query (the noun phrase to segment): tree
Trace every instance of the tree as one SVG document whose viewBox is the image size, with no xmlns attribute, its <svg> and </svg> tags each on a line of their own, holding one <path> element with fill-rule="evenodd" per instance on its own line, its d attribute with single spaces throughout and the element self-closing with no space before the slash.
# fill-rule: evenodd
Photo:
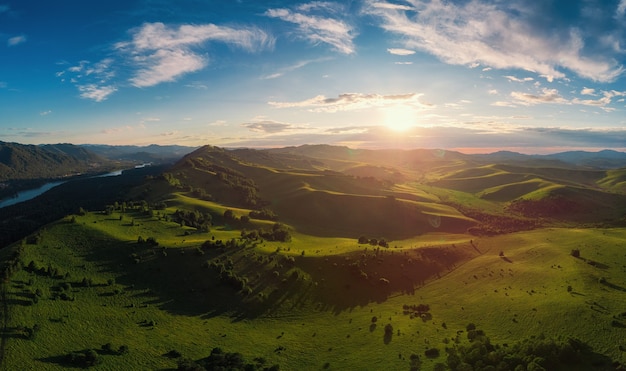
<svg viewBox="0 0 626 371">
<path fill-rule="evenodd" d="M 230 209 L 228 209 L 224 211 L 223 216 L 225 221 L 232 221 L 236 218 L 233 211 Z"/>
</svg>

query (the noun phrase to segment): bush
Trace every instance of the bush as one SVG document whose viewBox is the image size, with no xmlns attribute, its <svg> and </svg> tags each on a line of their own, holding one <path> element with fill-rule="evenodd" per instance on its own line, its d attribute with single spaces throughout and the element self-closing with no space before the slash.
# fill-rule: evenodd
<svg viewBox="0 0 626 371">
<path fill-rule="evenodd" d="M 436 358 L 440 356 L 440 352 L 438 348 L 430 348 L 425 351 L 425 355 L 429 358 Z"/>
</svg>

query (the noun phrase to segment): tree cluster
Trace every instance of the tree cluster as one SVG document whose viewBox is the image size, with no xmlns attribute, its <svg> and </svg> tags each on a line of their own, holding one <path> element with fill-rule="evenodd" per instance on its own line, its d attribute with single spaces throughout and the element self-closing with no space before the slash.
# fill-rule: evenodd
<svg viewBox="0 0 626 371">
<path fill-rule="evenodd" d="M 263 208 L 259 210 L 254 210 L 250 211 L 249 216 L 251 218 L 265 220 L 269 220 L 274 221 L 278 220 L 278 216 L 271 210 L 267 208 Z"/>
<path fill-rule="evenodd" d="M 208 213 L 202 213 L 197 210 L 192 211 L 180 210 L 176 210 L 172 217 L 172 221 L 176 222 L 184 226 L 188 226 L 205 232 L 209 231 L 211 225 L 212 219 L 211 215 Z"/>
<path fill-rule="evenodd" d="M 365 236 L 360 236 L 358 239 L 358 243 L 361 244 L 369 244 L 373 246 L 379 246 L 388 248 L 389 246 L 387 241 L 383 238 L 379 239 L 373 238 L 369 238 Z"/>
<path fill-rule="evenodd" d="M 257 240 L 260 238 L 270 241 L 287 242 L 291 241 L 291 235 L 290 231 L 288 227 L 281 223 L 274 223 L 271 230 L 262 229 L 258 229 L 250 231 L 242 231 L 241 236 L 246 239 L 251 240 Z"/>
<path fill-rule="evenodd" d="M 280 369 L 278 365 L 267 366 L 267 361 L 263 358 L 257 357 L 251 362 L 247 362 L 244 358 L 242 354 L 234 352 L 225 352 L 220 348 L 217 347 L 212 350 L 210 355 L 206 358 L 197 361 L 193 361 L 188 359 L 181 359 L 178 364 L 178 370 L 187 371 L 220 370 L 243 371 L 277 371 Z"/>
<path fill-rule="evenodd" d="M 568 370 L 573 368 L 580 369 L 593 369 L 592 365 L 603 365 L 611 368 L 611 360 L 606 357 L 593 352 L 589 346 L 581 341 L 573 338 L 562 341 L 558 341 L 540 336 L 527 339 L 509 346 L 494 345 L 483 331 L 468 325 L 467 335 L 470 342 L 470 345 L 459 345 L 446 349 L 447 355 L 447 366 L 452 370 L 486 369 L 519 371 L 526 370 Z"/>
</svg>

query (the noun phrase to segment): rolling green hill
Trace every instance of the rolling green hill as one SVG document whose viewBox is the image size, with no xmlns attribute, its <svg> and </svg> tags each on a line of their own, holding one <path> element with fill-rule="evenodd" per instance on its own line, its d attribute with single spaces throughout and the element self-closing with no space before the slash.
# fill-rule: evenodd
<svg viewBox="0 0 626 371">
<path fill-rule="evenodd" d="M 2 226 L 7 231 L 13 221 L 51 222 L 2 250 L 0 369 L 53 370 L 66 368 L 123 369 L 175 369 L 318 370 L 322 369 L 395 370 L 537 369 L 560 370 L 613 370 L 626 363 L 626 254 L 626 199 L 623 169 L 583 169 L 560 160 L 521 158 L 515 154 L 499 154 L 499 162 L 489 162 L 493 157 L 427 150 L 403 151 L 370 151 L 328 146 L 305 146 L 271 150 L 225 149 L 205 145 L 162 170 L 146 169 L 116 183 L 97 180 L 71 182 L 28 206 L 29 214 L 19 215 L 18 208 L 7 209 Z M 33 217 L 36 207 L 51 208 L 65 216 L 49 219 Z"/>
</svg>

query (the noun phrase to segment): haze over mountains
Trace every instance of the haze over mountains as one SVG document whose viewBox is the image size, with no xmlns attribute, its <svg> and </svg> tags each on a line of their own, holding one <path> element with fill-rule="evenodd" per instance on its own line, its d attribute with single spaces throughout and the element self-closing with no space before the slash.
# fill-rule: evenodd
<svg viewBox="0 0 626 371">
<path fill-rule="evenodd" d="M 113 166 L 121 166 L 115 163 L 173 163 L 198 147 L 172 145 L 162 146 L 158 145 L 140 146 L 89 145 L 59 144 L 29 145 L 0 141 L 0 180 L 61 177 L 85 172 L 104 171 Z M 454 151 L 436 150 L 382 150 L 350 149 L 340 146 L 316 145 L 302 145 L 304 146 L 267 149 L 233 149 L 234 153 L 243 156 L 262 157 L 263 153 L 281 155 L 284 161 L 286 154 L 314 159 L 346 159 L 348 155 L 351 160 L 363 160 L 376 162 L 376 158 L 382 159 L 381 164 L 387 161 L 388 155 L 398 159 L 417 158 L 423 154 L 434 153 L 438 156 L 488 163 L 510 161 L 549 166 L 574 165 L 583 168 L 609 169 L 623 167 L 626 162 L 626 153 L 610 150 L 596 152 L 572 151 L 543 155 L 529 155 L 513 152 L 503 151 L 486 154 L 469 155 Z"/>
</svg>

